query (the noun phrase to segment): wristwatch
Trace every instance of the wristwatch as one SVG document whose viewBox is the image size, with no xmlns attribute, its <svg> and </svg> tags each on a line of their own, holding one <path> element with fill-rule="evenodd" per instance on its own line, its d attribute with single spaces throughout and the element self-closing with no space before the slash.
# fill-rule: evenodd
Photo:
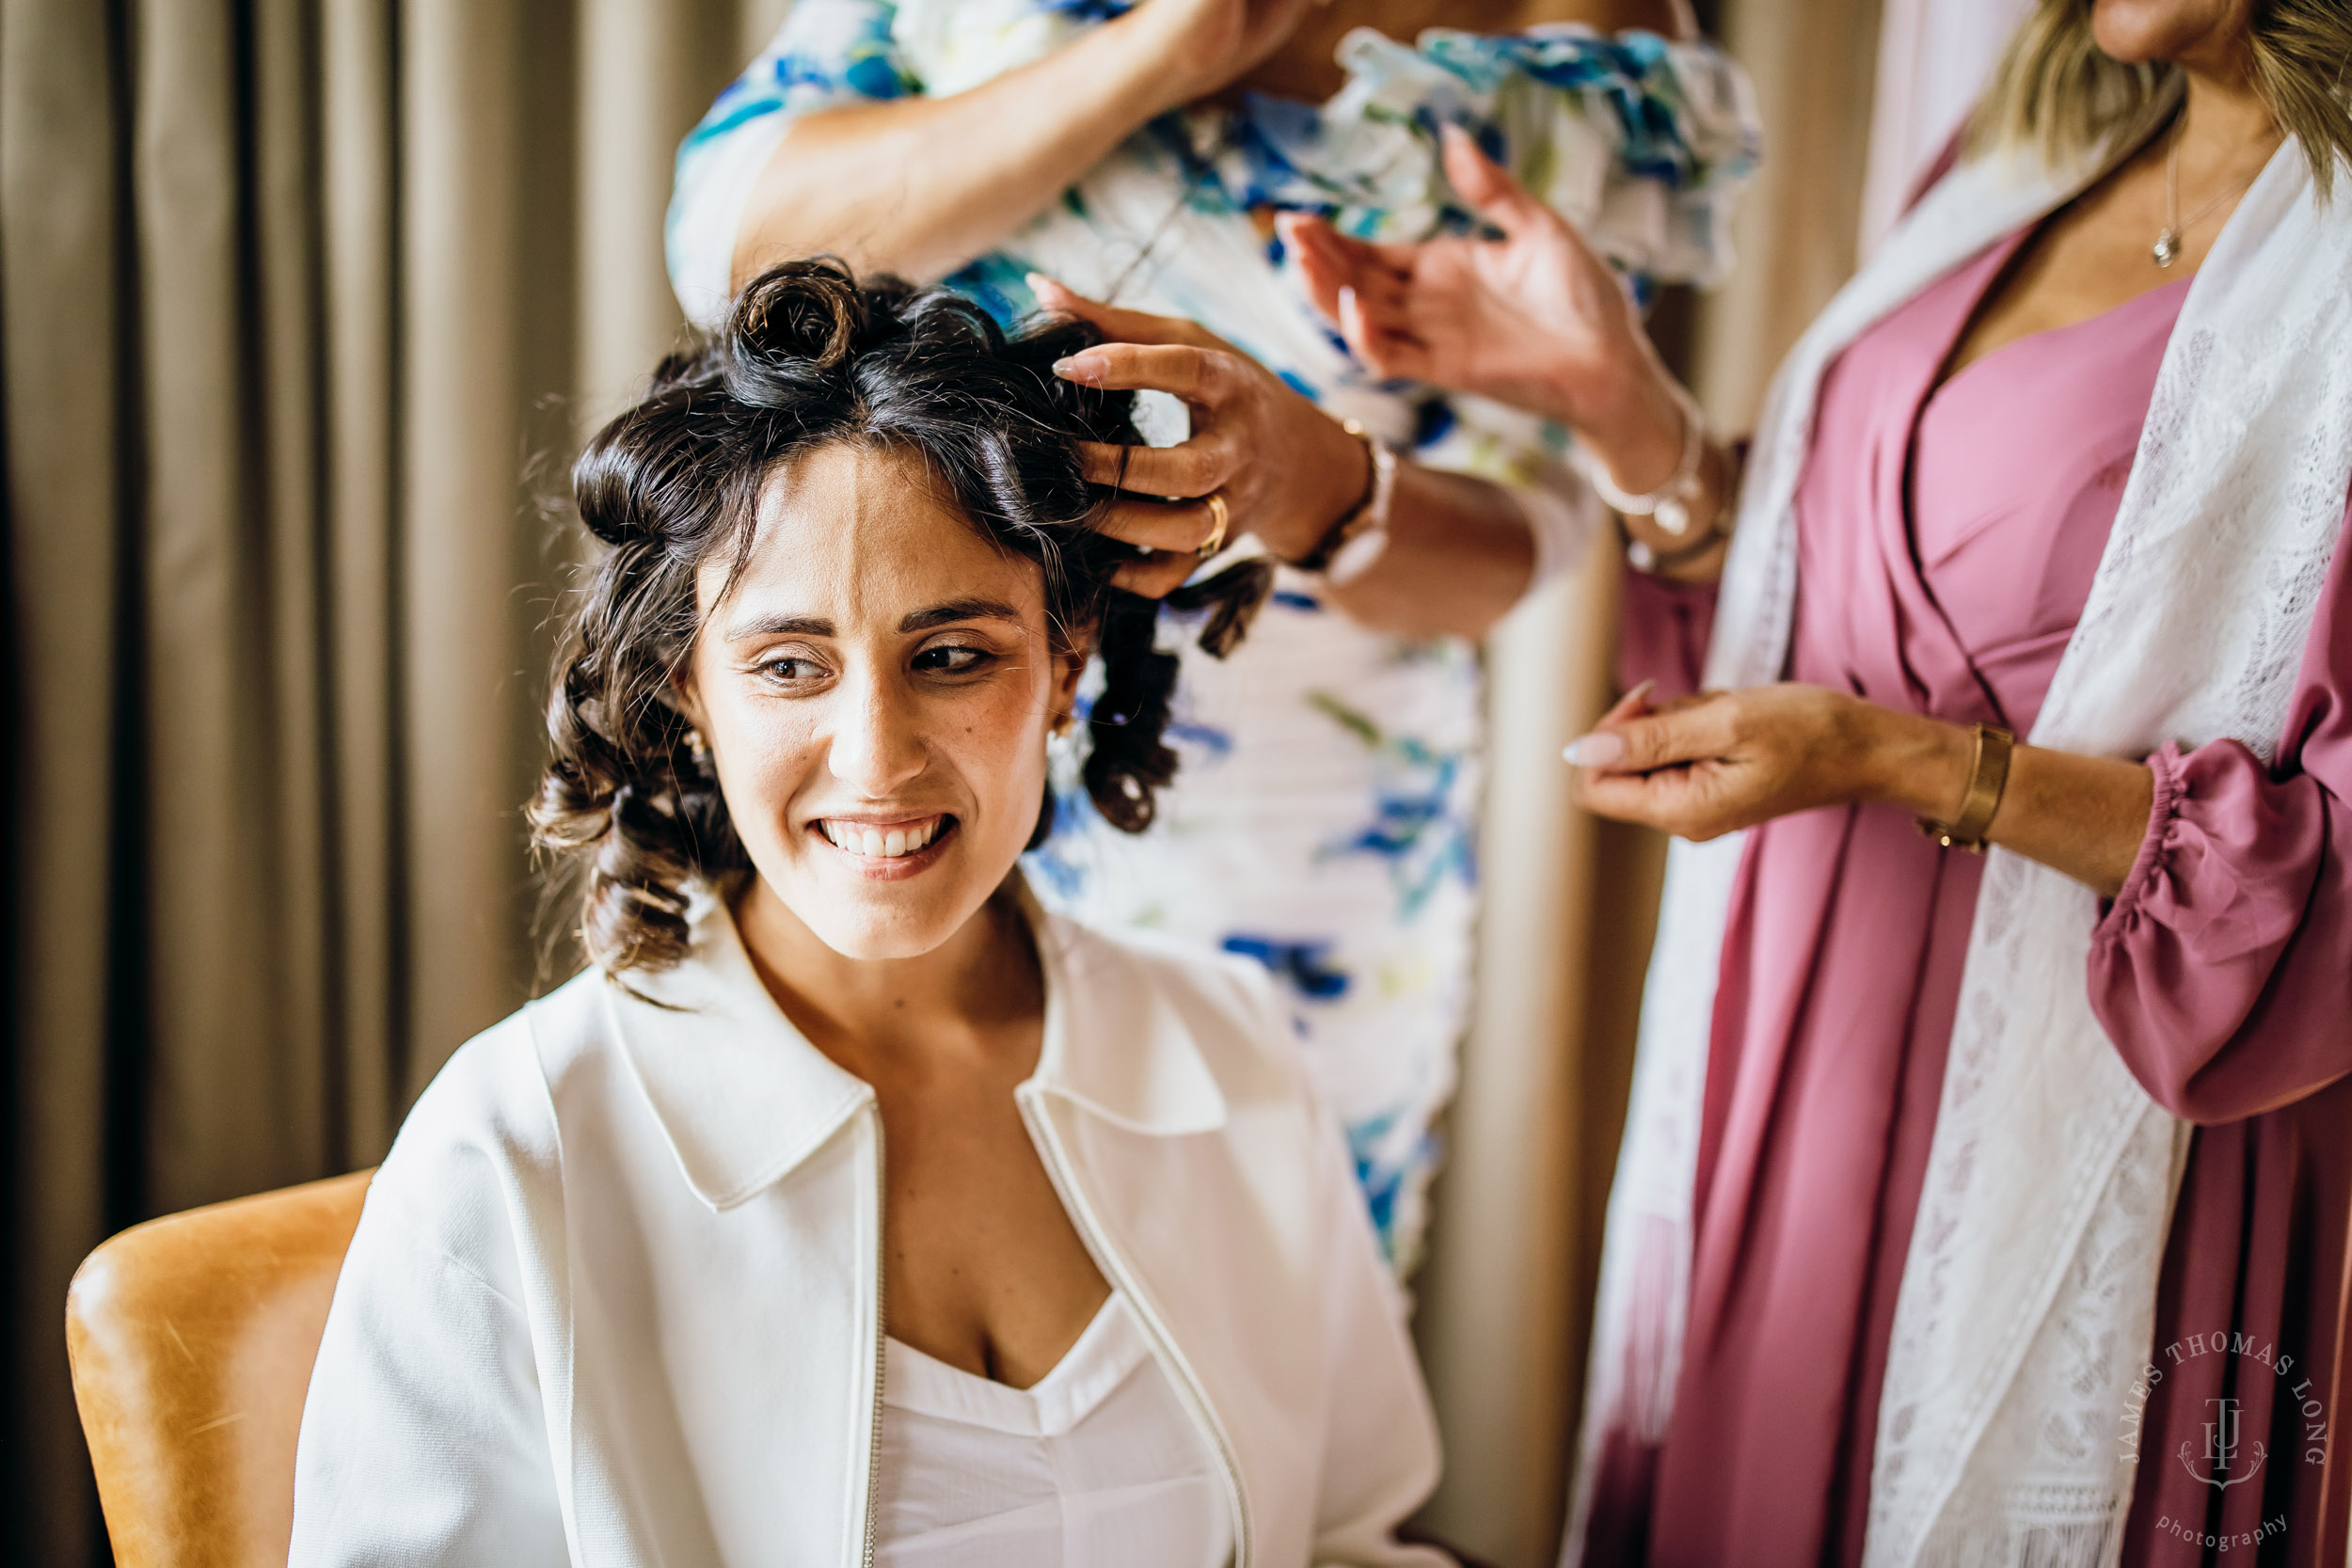
<svg viewBox="0 0 2352 1568">
<path fill-rule="evenodd" d="M 1361 576 L 1380 558 L 1388 546 L 1396 468 L 1395 452 L 1354 419 L 1340 421 L 1346 433 L 1365 445 L 1371 467 L 1363 499 L 1330 528 L 1307 555 L 1291 563 L 1299 570 L 1322 574 L 1330 582 L 1341 586 Z"/>
</svg>

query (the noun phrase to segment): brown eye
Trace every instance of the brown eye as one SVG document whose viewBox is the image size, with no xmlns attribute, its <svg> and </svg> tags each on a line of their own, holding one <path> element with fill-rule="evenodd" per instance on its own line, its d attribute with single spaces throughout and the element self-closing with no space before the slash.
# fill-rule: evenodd
<svg viewBox="0 0 2352 1568">
<path fill-rule="evenodd" d="M 763 662 L 759 669 L 768 678 L 780 684 L 804 683 L 821 677 L 823 672 L 816 660 L 801 656 L 782 656 Z"/>
<path fill-rule="evenodd" d="M 985 650 L 968 645 L 953 644 L 938 644 L 925 649 L 914 658 L 915 669 L 930 673 L 972 673 L 993 660 L 993 657 Z"/>
</svg>

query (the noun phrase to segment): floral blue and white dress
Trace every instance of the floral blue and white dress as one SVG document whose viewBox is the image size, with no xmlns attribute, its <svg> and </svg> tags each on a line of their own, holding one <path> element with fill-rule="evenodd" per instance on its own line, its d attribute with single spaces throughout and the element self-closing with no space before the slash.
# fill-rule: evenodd
<svg viewBox="0 0 2352 1568">
<path fill-rule="evenodd" d="M 1033 270 L 1123 306 L 1196 319 L 1338 415 L 1353 417 L 1418 462 L 1490 477 L 1519 497 L 1537 541 L 1538 580 L 1573 558 L 1593 511 L 1558 431 L 1496 404 L 1368 376 L 1318 318 L 1263 215 L 1269 209 L 1315 211 L 1368 239 L 1415 239 L 1470 225 L 1437 161 L 1437 126 L 1455 121 L 1586 232 L 1639 292 L 1656 280 L 1714 282 L 1728 266 L 1728 210 L 1757 152 L 1756 115 L 1739 70 L 1711 47 L 1563 26 L 1499 37 L 1433 29 L 1412 48 L 1359 28 L 1340 47 L 1348 85 L 1323 106 L 1261 97 L 1165 116 L 1140 129 L 1047 210 L 946 279 L 1009 322 L 1035 308 L 1023 277 Z M 1058 832 L 1029 863 L 1029 880 L 1048 902 L 1094 924 L 1144 926 L 1262 961 L 1282 981 L 1311 1072 L 1349 1134 L 1369 1207 L 1400 1273 L 1418 1258 L 1436 1119 L 1452 1092 L 1469 1001 L 1476 910 L 1482 680 L 1478 649 L 1459 640 L 1404 641 L 1364 629 L 1327 607 L 1317 579 L 1285 570 L 1247 642 L 1222 663 L 1183 641 L 1184 678 L 1174 736 L 1184 768 L 1148 834 L 1113 832 L 1067 791 Z M 689 318 L 707 325 L 724 309 L 735 238 L 752 185 L 796 116 L 843 103 L 958 92 L 1041 57 L 1126 5 L 1097 0 L 797 0 L 783 28 L 681 146 L 667 229 L 668 267 Z"/>
</svg>

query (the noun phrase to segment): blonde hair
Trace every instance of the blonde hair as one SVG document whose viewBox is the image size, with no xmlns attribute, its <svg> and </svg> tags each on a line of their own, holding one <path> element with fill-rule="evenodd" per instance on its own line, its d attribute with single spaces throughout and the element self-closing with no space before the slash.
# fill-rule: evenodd
<svg viewBox="0 0 2352 1568">
<path fill-rule="evenodd" d="M 2181 71 L 2171 65 L 2125 65 L 2101 53 L 2092 37 L 2092 0 L 2042 0 L 2017 31 L 1970 125 L 1967 149 L 1972 156 L 2005 148 L 2031 146 L 2055 164 L 2109 146 L 2121 151 L 2136 146 L 2170 116 L 2179 99 Z M 2352 62 L 2352 8 L 2342 0 L 2255 0 L 2249 35 L 2252 83 L 2281 128 L 2298 139 L 2323 197 L 2330 192 L 2338 162 L 2352 159 L 2352 104 L 2347 103 L 2347 62 Z"/>
</svg>

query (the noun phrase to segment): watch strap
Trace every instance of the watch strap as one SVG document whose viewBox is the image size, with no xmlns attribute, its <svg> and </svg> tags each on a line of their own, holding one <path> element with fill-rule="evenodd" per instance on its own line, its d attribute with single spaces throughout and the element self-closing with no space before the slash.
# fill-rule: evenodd
<svg viewBox="0 0 2352 1568">
<path fill-rule="evenodd" d="M 1367 569 L 1384 549 L 1394 491 L 1396 459 L 1393 451 L 1354 419 L 1341 420 L 1343 429 L 1364 445 L 1369 462 L 1364 494 L 1357 505 L 1331 526 L 1307 555 L 1290 563 L 1300 571 L 1327 574 L 1336 581 L 1344 581 Z"/>
</svg>

